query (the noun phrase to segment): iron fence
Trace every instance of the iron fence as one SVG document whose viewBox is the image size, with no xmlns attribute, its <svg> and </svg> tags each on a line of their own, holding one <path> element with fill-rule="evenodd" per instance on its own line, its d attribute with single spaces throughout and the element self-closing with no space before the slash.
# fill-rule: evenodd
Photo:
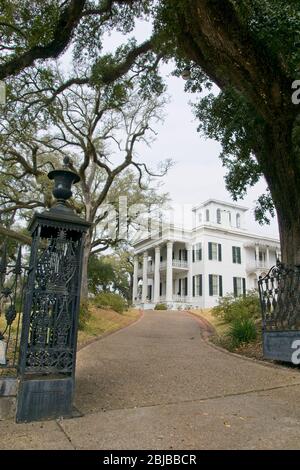
<svg viewBox="0 0 300 470">
<path fill-rule="evenodd" d="M 300 330 L 300 266 L 296 266 L 292 268 L 285 267 L 282 263 L 278 262 L 276 266 L 272 267 L 266 276 L 259 278 L 258 285 L 262 312 L 263 328 L 264 331 L 279 331 Z"/>
<path fill-rule="evenodd" d="M 22 319 L 22 308 L 28 267 L 23 264 L 22 257 L 22 247 L 20 246 L 15 250 L 11 247 L 11 243 L 6 239 L 3 243 L 1 249 L 0 272 L 0 375 L 6 375 L 10 369 L 16 372 L 18 365 Z"/>
</svg>

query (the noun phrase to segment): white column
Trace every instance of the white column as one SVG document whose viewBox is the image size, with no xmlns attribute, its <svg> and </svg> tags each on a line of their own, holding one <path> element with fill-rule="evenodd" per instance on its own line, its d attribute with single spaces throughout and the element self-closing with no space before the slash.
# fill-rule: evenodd
<svg viewBox="0 0 300 470">
<path fill-rule="evenodd" d="M 266 249 L 266 262 L 267 268 L 268 268 L 272 267 L 270 265 L 270 259 L 269 246 L 267 246 Z"/>
<path fill-rule="evenodd" d="M 145 303 L 148 292 L 148 253 L 146 250 L 143 254 L 143 276 L 142 295 L 142 302 Z"/>
<path fill-rule="evenodd" d="M 159 303 L 160 291 L 160 248 L 159 246 L 155 248 L 155 256 L 154 275 L 154 299 L 153 297 L 154 303 Z"/>
<path fill-rule="evenodd" d="M 172 302 L 173 300 L 173 277 L 172 260 L 173 246 L 173 242 L 169 241 L 168 243 L 167 241 L 167 257 L 166 278 L 166 301 L 168 302 Z"/>
<path fill-rule="evenodd" d="M 187 244 L 186 247 L 187 251 L 188 269 L 188 282 L 187 280 L 188 286 L 187 301 L 190 302 L 192 302 L 193 298 L 192 285 L 193 276 L 192 271 L 192 244 Z"/>
<path fill-rule="evenodd" d="M 138 289 L 138 257 L 136 256 L 135 255 L 133 265 L 134 263 L 133 278 L 133 287 L 132 298 L 133 303 L 134 305 L 137 299 Z"/>
<path fill-rule="evenodd" d="M 257 243 L 255 247 L 256 251 L 256 266 L 259 267 L 259 246 Z"/>
</svg>

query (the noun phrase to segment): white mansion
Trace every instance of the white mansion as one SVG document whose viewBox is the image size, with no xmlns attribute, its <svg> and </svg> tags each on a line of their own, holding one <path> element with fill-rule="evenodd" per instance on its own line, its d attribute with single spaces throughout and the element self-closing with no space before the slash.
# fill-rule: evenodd
<svg viewBox="0 0 300 470">
<path fill-rule="evenodd" d="M 258 277 L 267 273 L 270 267 L 276 264 L 276 259 L 280 257 L 280 245 L 278 240 L 249 233 L 245 228 L 245 214 L 248 209 L 239 205 L 226 203 L 211 199 L 193 209 L 196 223 L 192 230 L 180 229 L 173 226 L 164 227 L 154 236 L 147 236 L 134 244 L 133 304 L 145 308 L 153 308 L 157 303 L 162 302 L 166 303 L 170 309 L 191 307 L 208 308 L 216 305 L 218 298 L 228 293 L 233 293 L 237 296 L 242 294 L 248 290 L 256 288 Z"/>
</svg>

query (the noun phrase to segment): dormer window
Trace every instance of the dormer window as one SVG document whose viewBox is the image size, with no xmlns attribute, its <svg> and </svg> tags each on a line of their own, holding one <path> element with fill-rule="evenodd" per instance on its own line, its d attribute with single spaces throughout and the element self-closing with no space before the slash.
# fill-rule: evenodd
<svg viewBox="0 0 300 470">
<path fill-rule="evenodd" d="M 219 209 L 217 209 L 216 213 L 217 223 L 220 224 L 221 224 L 221 210 Z"/>
<path fill-rule="evenodd" d="M 236 227 L 239 228 L 240 228 L 241 224 L 241 218 L 240 214 L 236 214 Z"/>
<path fill-rule="evenodd" d="M 210 214 L 208 209 L 206 209 L 206 222 L 209 222 L 210 218 Z"/>
</svg>

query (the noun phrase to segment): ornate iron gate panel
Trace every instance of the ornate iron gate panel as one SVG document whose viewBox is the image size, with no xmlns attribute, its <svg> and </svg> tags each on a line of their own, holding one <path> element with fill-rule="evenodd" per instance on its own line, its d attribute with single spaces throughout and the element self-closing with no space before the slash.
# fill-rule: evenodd
<svg viewBox="0 0 300 470">
<path fill-rule="evenodd" d="M 24 341 L 22 341 L 22 359 L 20 365 L 20 374 L 45 374 L 58 373 L 71 374 L 73 370 L 74 354 L 74 349 L 76 338 L 75 321 L 74 314 L 78 298 L 78 282 L 80 253 L 81 249 L 81 239 L 75 240 L 69 237 L 65 230 L 59 229 L 56 235 L 46 239 L 46 247 L 39 233 L 35 239 L 34 255 L 31 260 L 29 270 L 29 281 L 26 296 L 26 317 L 24 321 Z"/>
<path fill-rule="evenodd" d="M 300 339 L 300 267 L 288 268 L 278 262 L 276 266 L 272 267 L 265 277 L 260 277 L 258 282 L 260 299 L 262 312 L 263 340 L 264 355 L 266 358 L 284 361 L 291 362 L 294 349 L 293 345 L 294 341 Z"/>
<path fill-rule="evenodd" d="M 2 377 L 15 375 L 17 371 L 19 357 L 20 339 L 24 291 L 27 273 L 27 268 L 22 262 L 22 250 L 20 245 L 14 254 L 10 248 L 7 238 L 3 243 L 1 249 L 0 272 L 0 374 Z"/>
</svg>

